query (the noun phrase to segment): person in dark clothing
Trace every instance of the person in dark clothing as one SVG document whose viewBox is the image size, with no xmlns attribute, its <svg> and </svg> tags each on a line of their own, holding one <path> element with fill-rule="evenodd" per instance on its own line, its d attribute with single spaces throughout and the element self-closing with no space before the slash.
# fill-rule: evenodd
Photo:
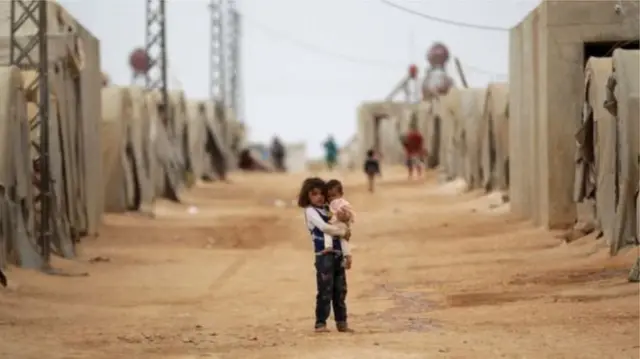
<svg viewBox="0 0 640 359">
<path fill-rule="evenodd" d="M 285 147 L 277 136 L 273 138 L 271 149 L 271 156 L 273 160 L 276 170 L 282 172 L 286 171 L 285 164 L 286 151 Z"/>
<path fill-rule="evenodd" d="M 367 156 L 365 160 L 364 167 L 364 171 L 367 176 L 368 181 L 368 185 L 369 191 L 373 193 L 375 189 L 375 177 L 381 175 L 379 160 L 376 158 L 374 150 L 367 151 Z"/>
<path fill-rule="evenodd" d="M 6 277 L 2 270 L 0 268 L 0 285 L 3 287 L 7 287 L 8 282 Z"/>
<path fill-rule="evenodd" d="M 343 256 L 341 249 L 341 237 L 348 241 L 350 237 L 350 229 L 342 228 L 329 224 L 330 212 L 327 207 L 326 200 L 326 186 L 324 181 L 317 177 L 305 179 L 302 185 L 298 198 L 298 206 L 304 209 L 304 215 L 306 227 L 310 234 L 315 254 L 316 283 L 317 287 L 315 315 L 315 331 L 319 333 L 328 332 L 327 323 L 332 307 L 338 331 L 343 332 L 352 332 L 347 322 L 347 309 L 346 305 L 347 287 L 346 269 L 342 266 Z M 328 244 L 325 240 L 325 234 L 332 237 Z"/>
</svg>

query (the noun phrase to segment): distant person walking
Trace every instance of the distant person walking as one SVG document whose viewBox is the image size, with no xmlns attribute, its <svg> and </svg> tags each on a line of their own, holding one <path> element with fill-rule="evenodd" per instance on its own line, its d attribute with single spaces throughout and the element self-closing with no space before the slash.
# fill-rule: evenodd
<svg viewBox="0 0 640 359">
<path fill-rule="evenodd" d="M 271 146 L 271 156 L 273 160 L 276 171 L 285 172 L 286 170 L 285 162 L 286 156 L 286 151 L 285 147 L 279 138 L 280 137 L 274 136 Z"/>
<path fill-rule="evenodd" d="M 378 159 L 375 154 L 375 150 L 367 150 L 367 157 L 364 163 L 364 171 L 367 177 L 368 181 L 368 186 L 369 192 L 374 192 L 375 188 L 375 180 L 376 176 L 381 176 L 380 164 Z"/>
<path fill-rule="evenodd" d="M 338 151 L 338 147 L 332 135 L 329 135 L 328 139 L 322 144 L 325 150 L 325 161 L 328 169 L 331 170 L 334 168 L 337 162 Z"/>
<path fill-rule="evenodd" d="M 418 178 L 422 175 L 422 166 L 423 164 L 422 159 L 425 154 L 423 139 L 422 135 L 418 130 L 416 122 L 412 121 L 410 128 L 403 140 L 403 144 L 406 152 L 406 164 L 408 171 L 408 175 L 409 179 L 413 178 L 414 170 Z"/>
</svg>

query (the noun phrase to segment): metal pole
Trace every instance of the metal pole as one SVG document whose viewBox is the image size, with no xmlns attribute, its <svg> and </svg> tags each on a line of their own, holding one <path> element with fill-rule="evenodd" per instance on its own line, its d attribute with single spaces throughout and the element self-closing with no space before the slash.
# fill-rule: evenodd
<svg viewBox="0 0 640 359">
<path fill-rule="evenodd" d="M 49 132 L 50 128 L 49 119 L 49 86 L 48 77 L 49 71 L 47 17 L 48 2 L 36 0 L 11 0 L 10 9 L 10 64 L 24 70 L 36 71 L 36 75 L 33 81 L 25 86 L 27 91 L 38 89 L 37 107 L 38 111 L 29 121 L 31 132 L 38 132 L 39 142 L 30 143 L 35 151 L 35 156 L 32 160 L 34 173 L 32 181 L 35 188 L 34 206 L 39 212 L 36 218 L 36 237 L 42 262 L 38 263 L 22 264 L 28 266 L 41 267 L 48 270 L 51 252 L 53 191 L 49 157 Z"/>
</svg>

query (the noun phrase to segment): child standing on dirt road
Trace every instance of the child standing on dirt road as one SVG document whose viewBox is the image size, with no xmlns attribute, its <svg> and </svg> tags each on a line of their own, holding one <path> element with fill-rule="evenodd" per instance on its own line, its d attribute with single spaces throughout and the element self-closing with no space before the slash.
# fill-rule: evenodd
<svg viewBox="0 0 640 359">
<path fill-rule="evenodd" d="M 364 164 L 364 171 L 367 176 L 368 182 L 368 186 L 369 192 L 373 193 L 375 189 L 375 176 L 381 176 L 380 165 L 379 161 L 375 154 L 374 150 L 367 150 L 367 157 Z"/>
<path fill-rule="evenodd" d="M 343 257 L 340 238 L 350 239 L 350 230 L 334 226 L 329 224 L 330 214 L 326 205 L 325 197 L 325 183 L 321 178 L 313 177 L 305 180 L 301 187 L 298 198 L 298 206 L 304 209 L 304 214 L 306 226 L 311 236 L 315 255 L 316 280 L 317 286 L 315 318 L 315 332 L 328 332 L 327 323 L 332 305 L 338 332 L 352 332 L 347 323 L 347 309 L 346 305 L 347 285 L 346 272 L 342 264 Z M 325 247 L 325 233 L 334 237 L 330 247 Z"/>
</svg>

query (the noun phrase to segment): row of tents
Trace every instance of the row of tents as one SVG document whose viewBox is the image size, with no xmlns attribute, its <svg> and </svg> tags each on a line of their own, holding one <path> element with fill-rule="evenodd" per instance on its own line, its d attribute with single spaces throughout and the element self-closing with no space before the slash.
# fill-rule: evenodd
<svg viewBox="0 0 640 359">
<path fill-rule="evenodd" d="M 375 148 L 381 153 L 383 161 L 389 163 L 401 163 L 405 160 L 402 142 L 398 139 L 415 123 L 424 137 L 427 151 L 426 165 L 430 168 L 440 168 L 447 179 L 463 178 L 470 189 L 479 188 L 494 190 L 507 191 L 509 182 L 508 159 L 508 143 L 509 91 L 507 83 L 492 83 L 486 88 L 481 89 L 453 88 L 446 94 L 430 101 L 413 104 L 386 102 L 361 104 L 358 114 L 358 131 L 356 136 L 343 151 L 343 163 L 348 166 L 361 163 L 367 150 Z"/>
<path fill-rule="evenodd" d="M 106 212 L 140 211 L 152 213 L 155 200 L 161 196 L 179 202 L 181 191 L 199 180 L 220 180 L 237 162 L 237 154 L 244 140 L 244 127 L 234 117 L 231 111 L 212 101 L 194 101 L 186 99 L 183 91 L 170 91 L 168 107 L 162 103 L 160 93 L 133 87 L 120 87 L 107 84 L 100 70 L 100 41 L 56 2 L 47 2 L 48 9 L 49 95 L 49 165 L 52 187 L 53 216 L 52 231 L 53 252 L 65 257 L 73 257 L 75 244 L 84 236 L 98 236 L 102 215 Z M 37 189 L 32 183 L 40 175 L 38 158 L 39 128 L 33 121 L 38 118 L 39 89 L 34 81 L 38 74 L 32 70 L 22 70 L 10 65 L 10 41 L 9 28 L 10 2 L 0 2 L 0 62 L 0 137 L 4 146 L 0 153 L 0 268 L 10 262 L 27 267 L 38 267 L 42 264 L 37 244 L 38 208 Z M 18 42 L 24 47 L 36 33 L 37 28 L 24 25 L 16 36 Z"/>
<path fill-rule="evenodd" d="M 367 149 L 377 148 L 388 163 L 402 163 L 403 149 L 399 138 L 414 121 L 425 137 L 428 153 L 427 166 L 440 168 L 448 179 L 463 178 L 470 189 L 498 190 L 508 195 L 512 212 L 539 225 L 556 229 L 573 227 L 566 233 L 577 234 L 598 231 L 610 244 L 612 256 L 622 248 L 638 243 L 640 232 L 639 176 L 640 66 L 638 35 L 640 27 L 637 4 L 602 1 L 597 2 L 545 0 L 509 31 L 509 83 L 493 83 L 482 89 L 453 89 L 447 94 L 433 100 L 416 104 L 384 102 L 362 104 L 358 111 L 358 127 L 356 136 L 343 151 L 343 164 L 352 166 L 361 162 Z"/>
</svg>

